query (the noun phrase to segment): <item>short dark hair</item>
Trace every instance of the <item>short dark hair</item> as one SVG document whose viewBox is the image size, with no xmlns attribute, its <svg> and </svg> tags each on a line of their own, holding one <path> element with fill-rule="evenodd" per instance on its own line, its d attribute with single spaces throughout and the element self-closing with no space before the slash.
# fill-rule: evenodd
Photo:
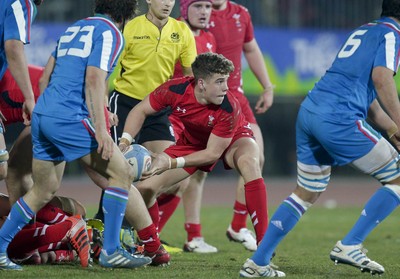
<svg viewBox="0 0 400 279">
<path fill-rule="evenodd" d="M 117 23 L 121 23 L 128 20 L 132 19 L 136 14 L 137 10 L 138 2 L 137 0 L 95 0 L 95 7 L 94 12 L 96 13 L 105 14 L 111 17 L 112 20 Z"/>
<path fill-rule="evenodd" d="M 198 55 L 195 60 L 192 64 L 192 68 L 193 74 L 196 80 L 200 79 L 198 78 L 206 79 L 210 78 L 213 74 L 220 74 L 224 75 L 229 74 L 234 71 L 234 66 L 232 62 L 221 54 L 211 53 L 212 52 L 207 52 Z"/>
<path fill-rule="evenodd" d="M 396 18 L 396 19 L 400 20 L 400 0 L 383 0 L 382 5 L 382 11 L 381 16 L 392 17 Z"/>
</svg>

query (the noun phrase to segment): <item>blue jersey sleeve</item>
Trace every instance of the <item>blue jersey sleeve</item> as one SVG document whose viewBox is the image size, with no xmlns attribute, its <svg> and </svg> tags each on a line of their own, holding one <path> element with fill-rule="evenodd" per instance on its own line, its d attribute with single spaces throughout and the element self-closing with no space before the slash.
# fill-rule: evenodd
<svg viewBox="0 0 400 279">
<path fill-rule="evenodd" d="M 374 62 L 374 67 L 381 66 L 385 67 L 397 73 L 399 62 L 399 42 L 400 44 L 399 36 L 397 32 L 392 31 L 385 34 L 381 43 L 378 47 Z"/>
<path fill-rule="evenodd" d="M 118 58 L 123 48 L 124 42 L 123 37 L 119 30 L 112 28 L 108 27 L 103 29 L 99 27 L 99 32 L 95 35 L 96 37 L 94 41 L 97 42 L 93 45 L 93 49 L 88 61 L 88 65 L 97 67 L 111 74 L 113 70 L 116 65 Z"/>
<path fill-rule="evenodd" d="M 11 1 L 10 6 L 6 7 L 6 12 L 4 20 L 4 41 L 14 39 L 19 40 L 25 44 L 28 44 L 30 41 L 30 37 L 31 27 L 35 10 L 35 8 L 31 1 L 24 1 L 21 0 L 17 1 Z"/>
</svg>

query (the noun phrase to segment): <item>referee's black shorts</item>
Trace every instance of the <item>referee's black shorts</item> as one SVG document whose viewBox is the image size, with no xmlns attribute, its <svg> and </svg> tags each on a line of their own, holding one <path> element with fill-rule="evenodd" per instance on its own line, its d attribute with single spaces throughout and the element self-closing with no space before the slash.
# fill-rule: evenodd
<svg viewBox="0 0 400 279">
<path fill-rule="evenodd" d="M 175 140 L 172 127 L 168 117 L 170 113 L 170 109 L 165 109 L 152 116 L 147 117 L 143 125 L 141 130 L 135 139 L 135 143 L 142 144 L 145 142 L 159 140 L 171 141 L 174 142 Z M 138 104 L 141 100 L 136 99 L 129 97 L 124 94 L 114 90 L 110 96 L 109 103 L 110 111 L 118 116 L 119 122 L 118 126 L 111 127 L 111 134 L 115 142 L 118 143 L 123 131 L 127 116 L 132 108 Z"/>
</svg>

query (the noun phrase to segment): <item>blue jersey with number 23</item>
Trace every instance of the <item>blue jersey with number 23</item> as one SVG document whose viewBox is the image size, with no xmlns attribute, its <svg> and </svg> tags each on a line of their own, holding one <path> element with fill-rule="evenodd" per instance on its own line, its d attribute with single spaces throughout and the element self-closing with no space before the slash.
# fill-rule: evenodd
<svg viewBox="0 0 400 279">
<path fill-rule="evenodd" d="M 97 16 L 84 19 L 77 22 L 68 28 L 60 38 L 56 49 L 53 55 L 56 60 L 56 65 L 50 79 L 50 83 L 38 101 L 34 113 L 50 116 L 57 118 L 71 120 L 81 120 L 89 115 L 85 100 L 85 77 L 87 65 L 102 69 L 110 74 L 115 66 L 124 44 L 123 37 L 121 33 L 111 20 L 103 16 Z M 96 92 L 103 95 L 107 92 Z"/>
</svg>

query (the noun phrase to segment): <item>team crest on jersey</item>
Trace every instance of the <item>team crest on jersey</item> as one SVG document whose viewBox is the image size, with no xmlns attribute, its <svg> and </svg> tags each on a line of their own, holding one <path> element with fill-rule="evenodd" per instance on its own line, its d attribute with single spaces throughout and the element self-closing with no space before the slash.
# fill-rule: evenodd
<svg viewBox="0 0 400 279">
<path fill-rule="evenodd" d="M 237 28 L 238 28 L 239 31 L 241 31 L 241 27 L 242 27 L 240 20 L 240 14 L 235 14 L 231 17 L 234 19 L 235 19 L 235 23 Z"/>
<path fill-rule="evenodd" d="M 180 37 L 179 33 L 174 32 L 174 33 L 171 34 L 171 40 L 174 42 L 178 42 L 180 41 Z"/>
<path fill-rule="evenodd" d="M 208 127 L 213 127 L 214 125 L 213 121 L 215 120 L 215 117 L 211 115 L 209 115 L 208 118 L 209 118 L 208 121 Z"/>
</svg>

